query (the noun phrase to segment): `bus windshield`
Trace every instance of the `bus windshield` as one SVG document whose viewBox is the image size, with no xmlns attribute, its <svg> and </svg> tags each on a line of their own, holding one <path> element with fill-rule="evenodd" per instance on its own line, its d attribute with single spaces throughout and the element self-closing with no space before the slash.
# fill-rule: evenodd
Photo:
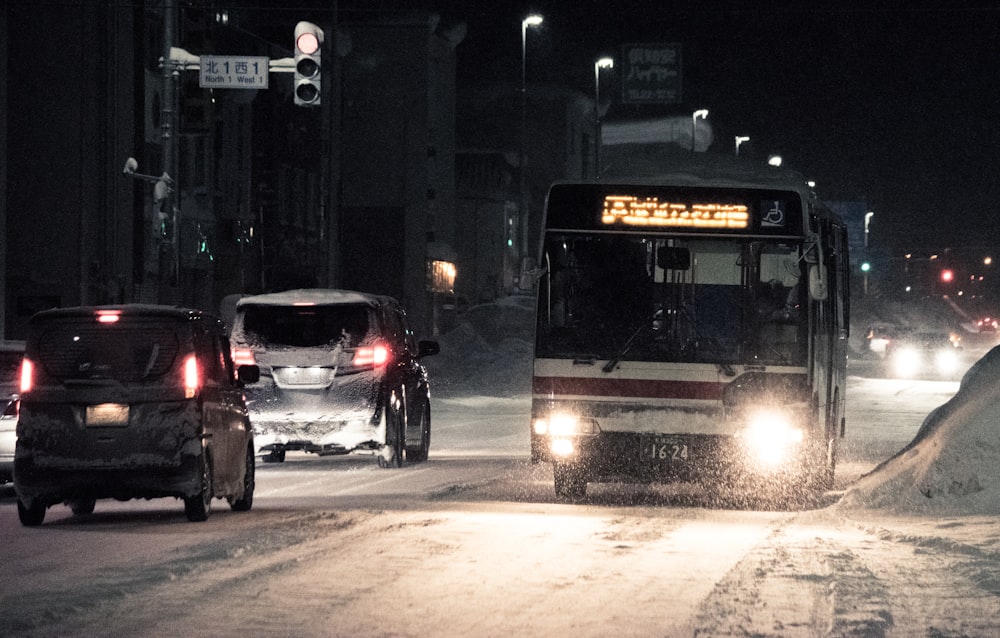
<svg viewBox="0 0 1000 638">
<path fill-rule="evenodd" d="M 806 356 L 805 268 L 800 241 L 751 237 L 673 238 L 639 234 L 583 234 L 568 232 L 547 235 L 544 250 L 545 273 L 540 283 L 536 357 L 607 359 L 611 362 L 626 361 L 695 362 L 724 364 L 771 365 L 804 365 Z"/>
</svg>

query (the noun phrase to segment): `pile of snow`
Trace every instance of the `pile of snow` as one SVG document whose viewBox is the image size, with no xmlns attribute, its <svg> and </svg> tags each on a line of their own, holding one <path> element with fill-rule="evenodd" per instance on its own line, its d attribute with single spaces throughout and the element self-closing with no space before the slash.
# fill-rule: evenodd
<svg viewBox="0 0 1000 638">
<path fill-rule="evenodd" d="M 954 397 L 930 413 L 911 443 L 863 477 L 844 494 L 839 507 L 851 510 L 880 510 L 896 513 L 923 513 L 937 515 L 992 515 L 1000 511 L 1000 346 L 991 350 L 968 371 Z"/>
<path fill-rule="evenodd" d="M 472 395 L 503 397 L 530 394 L 531 385 L 535 310 L 533 296 L 513 296 L 500 299 L 496 302 L 472 307 L 461 315 L 456 328 L 437 338 L 441 348 L 440 353 L 423 361 L 428 370 L 433 395 L 441 397 Z"/>
</svg>

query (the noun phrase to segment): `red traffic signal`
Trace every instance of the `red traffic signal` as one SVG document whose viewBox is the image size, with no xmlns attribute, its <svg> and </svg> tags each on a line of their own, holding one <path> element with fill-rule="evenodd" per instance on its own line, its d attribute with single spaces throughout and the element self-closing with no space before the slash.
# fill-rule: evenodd
<svg viewBox="0 0 1000 638">
<path fill-rule="evenodd" d="M 321 84 L 322 70 L 321 59 L 324 36 L 323 30 L 312 22 L 301 21 L 296 25 L 294 35 L 294 54 L 295 66 L 294 89 L 294 101 L 296 105 L 305 106 L 317 106 L 321 104 Z"/>
<path fill-rule="evenodd" d="M 950 269 L 945 269 L 941 271 L 940 276 L 941 281 L 945 283 L 951 283 L 954 279 L 954 272 Z"/>
</svg>

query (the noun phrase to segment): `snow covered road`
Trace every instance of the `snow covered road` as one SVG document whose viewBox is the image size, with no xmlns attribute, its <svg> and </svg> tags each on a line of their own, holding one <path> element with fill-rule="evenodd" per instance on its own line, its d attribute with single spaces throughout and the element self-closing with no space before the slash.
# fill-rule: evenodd
<svg viewBox="0 0 1000 638">
<path fill-rule="evenodd" d="M 691 487 L 594 485 L 582 503 L 562 503 L 553 494 L 550 469 L 527 462 L 527 398 L 437 398 L 431 461 L 397 470 L 379 470 L 371 458 L 289 455 L 287 463 L 260 465 L 254 511 L 234 514 L 221 503 L 206 524 L 189 524 L 176 501 L 100 502 L 93 516 L 73 518 L 67 508 L 55 507 L 40 529 L 21 528 L 9 491 L 0 496 L 0 565 L 0 635 L 167 636 L 455 636 L 564 635 L 587 636 L 988 636 L 1000 633 L 1000 539 L 993 516 L 902 514 L 843 507 L 837 500 L 856 479 L 912 440 L 926 414 L 956 393 L 958 383 L 851 378 L 848 421 L 836 491 L 807 511 L 763 511 L 726 505 Z"/>
</svg>

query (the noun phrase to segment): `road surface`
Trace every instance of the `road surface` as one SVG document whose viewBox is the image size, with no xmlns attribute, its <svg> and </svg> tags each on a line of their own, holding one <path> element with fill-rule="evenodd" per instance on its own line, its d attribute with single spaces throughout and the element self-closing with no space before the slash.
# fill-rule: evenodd
<svg viewBox="0 0 1000 638">
<path fill-rule="evenodd" d="M 529 398 L 435 397 L 432 453 L 429 462 L 382 471 L 370 457 L 320 457 L 289 453 L 286 463 L 259 465 L 253 511 L 234 513 L 220 500 L 206 523 L 188 523 L 178 500 L 100 501 L 93 515 L 75 518 L 61 505 L 50 510 L 43 527 L 21 528 L 10 489 L 0 492 L 0 635 L 39 636 L 400 636 L 623 635 L 650 636 L 989 635 L 1000 628 L 1000 571 L 992 554 L 970 565 L 969 546 L 953 540 L 927 543 L 941 522 L 854 519 L 836 509 L 837 497 L 851 482 L 910 441 L 927 413 L 958 390 L 955 382 L 852 378 L 849 389 L 848 429 L 834 490 L 802 511 L 748 507 L 720 501 L 690 486 L 589 485 L 587 498 L 570 504 L 555 497 L 550 468 L 529 464 L 527 435 Z M 992 521 L 962 521 L 962 531 L 989 530 Z"/>
</svg>

